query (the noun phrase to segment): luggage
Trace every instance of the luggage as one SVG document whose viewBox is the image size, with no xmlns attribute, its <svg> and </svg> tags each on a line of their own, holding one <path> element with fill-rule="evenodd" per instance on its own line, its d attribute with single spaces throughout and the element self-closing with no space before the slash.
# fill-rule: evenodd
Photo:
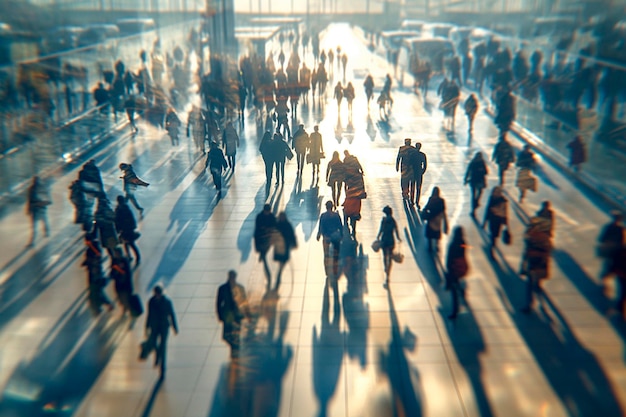
<svg viewBox="0 0 626 417">
<path fill-rule="evenodd" d="M 133 294 L 130 298 L 130 311 L 132 316 L 134 317 L 138 317 L 143 314 L 143 307 L 142 302 L 140 298 L 137 294 Z"/>
</svg>

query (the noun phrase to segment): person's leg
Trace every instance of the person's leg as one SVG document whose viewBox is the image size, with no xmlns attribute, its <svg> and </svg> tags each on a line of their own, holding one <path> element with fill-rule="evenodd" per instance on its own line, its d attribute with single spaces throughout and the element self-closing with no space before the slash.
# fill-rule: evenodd
<svg viewBox="0 0 626 417">
<path fill-rule="evenodd" d="M 275 290 L 278 290 L 279 286 L 280 288 L 282 273 L 285 266 L 285 262 L 279 262 L 279 266 L 277 274 L 275 286 Z"/>
<path fill-rule="evenodd" d="M 262 252 L 261 255 L 261 260 L 263 264 L 264 272 L 266 277 L 267 283 L 267 288 L 269 289 L 271 285 L 271 274 L 267 260 L 267 252 Z"/>
<path fill-rule="evenodd" d="M 531 308 L 532 308 L 534 299 L 533 298 L 534 293 L 535 289 L 535 285 L 536 285 L 532 277 L 532 274 L 528 272 L 527 275 L 527 286 L 526 301 L 526 305 L 523 310 L 525 312 L 530 312 Z"/>
<path fill-rule="evenodd" d="M 416 177 L 415 186 L 415 203 L 418 207 L 419 208 L 420 206 L 419 201 L 420 201 L 422 185 L 422 178 L 424 178 L 420 175 L 421 176 Z"/>
<path fill-rule="evenodd" d="M 450 319 L 454 319 L 457 316 L 459 307 L 459 292 L 460 290 L 458 281 L 450 284 L 450 289 L 452 297 L 452 311 L 450 315 L 449 316 Z"/>
<path fill-rule="evenodd" d="M 37 229 L 36 231 L 37 223 L 37 217 L 36 212 L 34 212 L 30 214 L 31 220 L 31 238 L 29 244 L 30 245 L 34 245 L 35 242 L 37 238 Z"/>
<path fill-rule="evenodd" d="M 275 160 L 274 165 L 276 173 L 276 179 L 277 177 L 276 184 L 277 185 L 279 185 L 280 181 L 280 162 Z"/>
<path fill-rule="evenodd" d="M 160 353 L 160 378 L 163 379 L 165 378 L 166 370 L 166 357 L 167 347 L 168 331 L 166 328 L 163 332 L 162 330 L 159 335 L 160 343 L 159 349 Z"/>
<path fill-rule="evenodd" d="M 50 229 L 47 214 L 47 208 L 43 208 L 41 214 L 41 219 L 43 223 L 44 235 L 45 237 L 49 237 L 50 233 Z"/>
<path fill-rule="evenodd" d="M 132 204 L 137 210 L 142 211 L 143 211 L 143 209 L 139 204 L 135 196 L 133 191 L 129 190 L 126 190 L 126 200 L 131 202 Z"/>
<path fill-rule="evenodd" d="M 284 179 L 285 163 L 286 162 L 282 161 L 280 163 L 280 174 L 281 182 L 284 186 Z"/>
<path fill-rule="evenodd" d="M 135 241 L 131 241 L 133 242 L 128 242 L 127 244 L 133 251 L 135 255 L 136 262 L 137 266 L 140 262 L 141 256 L 138 248 Z M 128 248 L 127 249 L 127 253 L 130 255 Z"/>
</svg>

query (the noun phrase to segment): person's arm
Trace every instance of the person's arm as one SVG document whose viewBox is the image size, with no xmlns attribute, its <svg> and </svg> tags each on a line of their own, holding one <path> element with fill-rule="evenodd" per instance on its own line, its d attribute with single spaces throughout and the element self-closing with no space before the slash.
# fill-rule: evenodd
<svg viewBox="0 0 626 417">
<path fill-rule="evenodd" d="M 403 242 L 402 241 L 400 237 L 397 223 L 394 218 L 394 229 L 396 236 L 396 237 L 399 242 Z"/>
<path fill-rule="evenodd" d="M 448 221 L 446 209 L 445 205 L 445 201 L 444 200 L 443 209 L 443 221 L 444 233 L 447 234 L 448 234 Z"/>
<path fill-rule="evenodd" d="M 168 314 L 170 318 L 171 322 L 171 325 L 173 329 L 175 334 L 178 334 L 178 327 L 175 312 L 173 307 L 173 303 L 168 298 L 168 310 L 169 310 Z"/>
<path fill-rule="evenodd" d="M 380 239 L 382 235 L 383 230 L 383 226 L 384 218 L 382 222 L 381 220 L 381 222 L 377 236 L 376 240 L 380 240 Z"/>
<path fill-rule="evenodd" d="M 145 325 L 145 330 L 147 334 L 148 329 L 149 329 L 153 319 L 153 314 L 152 299 L 150 299 L 148 303 L 148 311 L 146 320 Z"/>
<path fill-rule="evenodd" d="M 190 127 L 192 119 L 192 117 L 191 112 L 188 117 L 188 120 L 186 128 L 186 137 L 189 137 L 190 135 Z"/>
<path fill-rule="evenodd" d="M 400 161 L 402 157 L 401 154 L 401 150 L 399 150 L 397 155 L 396 162 L 396 169 L 397 173 L 399 171 Z"/>
<path fill-rule="evenodd" d="M 331 162 L 329 161 L 328 165 L 327 163 L 326 178 L 326 182 L 328 183 L 330 178 L 331 168 Z"/>
<path fill-rule="evenodd" d="M 321 214 L 318 227 L 318 232 L 316 238 L 317 241 L 319 241 L 321 236 L 322 236 L 322 226 L 323 218 L 324 214 L 322 212 L 322 216 Z"/>
</svg>

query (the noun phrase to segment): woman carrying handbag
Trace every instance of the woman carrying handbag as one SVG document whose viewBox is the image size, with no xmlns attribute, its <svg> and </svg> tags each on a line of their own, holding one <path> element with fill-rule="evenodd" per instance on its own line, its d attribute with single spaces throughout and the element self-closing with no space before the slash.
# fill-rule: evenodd
<svg viewBox="0 0 626 417">
<path fill-rule="evenodd" d="M 396 221 L 395 220 L 392 215 L 392 210 L 390 206 L 386 206 L 382 209 L 386 217 L 383 217 L 377 237 L 380 242 L 380 247 L 383 252 L 383 261 L 386 280 L 385 279 L 385 284 L 389 283 L 390 272 L 394 254 L 395 243 L 394 234 L 398 241 L 401 242 Z"/>
</svg>

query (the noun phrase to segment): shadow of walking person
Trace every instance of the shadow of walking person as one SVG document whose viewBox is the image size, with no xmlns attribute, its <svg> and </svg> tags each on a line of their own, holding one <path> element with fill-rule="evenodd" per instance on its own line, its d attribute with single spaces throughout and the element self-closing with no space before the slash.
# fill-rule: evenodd
<svg viewBox="0 0 626 417">
<path fill-rule="evenodd" d="M 322 307 L 321 326 L 319 333 L 316 327 L 313 328 L 313 381 L 314 389 L 320 405 L 318 416 L 323 417 L 328 416 L 328 406 L 336 391 L 344 353 L 343 333 L 340 329 L 341 310 L 336 279 L 327 278 L 324 290 Z M 329 287 L 333 287 L 332 319 L 331 319 Z"/>
<path fill-rule="evenodd" d="M 511 318 L 538 365 L 569 414 L 575 416 L 598 415 L 623 415 L 624 411 L 618 401 L 611 382 L 605 373 L 594 354 L 585 348 L 572 332 L 569 325 L 549 296 L 543 292 L 545 303 L 558 320 L 553 321 L 546 310 L 543 316 L 533 314 L 529 316 L 516 309 L 514 306 L 522 305 L 527 283 L 519 277 L 505 261 L 501 263 L 488 257 L 488 246 L 482 246 L 487 258 L 492 266 L 503 292 L 501 296 Z"/>
<path fill-rule="evenodd" d="M 393 398 L 391 403 L 394 408 L 391 415 L 418 417 L 423 416 L 422 392 L 419 371 L 409 363 L 404 350 L 415 351 L 417 342 L 416 338 L 406 326 L 403 334 L 400 329 L 400 325 L 393 301 L 391 289 L 388 293 L 389 310 L 391 325 L 391 339 L 387 351 L 379 350 L 379 358 L 381 370 L 386 374 L 390 382 Z"/>
</svg>

